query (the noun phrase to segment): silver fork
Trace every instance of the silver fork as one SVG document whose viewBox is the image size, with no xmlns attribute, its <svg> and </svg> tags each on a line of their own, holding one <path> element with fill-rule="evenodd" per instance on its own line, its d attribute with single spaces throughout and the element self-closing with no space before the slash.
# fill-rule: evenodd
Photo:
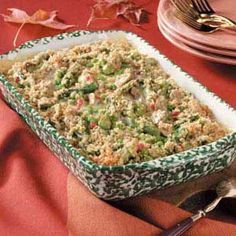
<svg viewBox="0 0 236 236">
<path fill-rule="evenodd" d="M 186 231 L 192 227 L 194 223 L 195 222 L 204 217 L 211 211 L 214 210 L 219 203 L 223 198 L 236 198 L 236 179 L 232 178 L 221 182 L 218 184 L 216 188 L 217 198 L 211 203 L 202 210 L 199 210 L 197 213 L 190 217 L 178 223 L 172 227 L 166 230 L 159 234 L 159 236 L 179 236 L 183 235 Z"/>
<path fill-rule="evenodd" d="M 228 25 L 229 26 L 236 26 L 236 22 L 224 16 L 216 14 L 216 13 L 213 8 L 212 8 L 207 0 L 191 0 L 193 7 L 197 10 L 201 17 L 211 18 L 212 20 L 216 20 L 223 23 Z"/>
</svg>

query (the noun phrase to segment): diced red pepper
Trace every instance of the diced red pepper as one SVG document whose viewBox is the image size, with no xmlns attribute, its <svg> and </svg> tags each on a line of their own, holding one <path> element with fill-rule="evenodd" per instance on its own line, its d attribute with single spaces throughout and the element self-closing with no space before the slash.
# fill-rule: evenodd
<svg viewBox="0 0 236 236">
<path fill-rule="evenodd" d="M 101 100 L 101 96 L 99 94 L 95 94 L 95 98 L 98 100 Z"/>
<path fill-rule="evenodd" d="M 177 145 L 180 147 L 183 151 L 184 149 L 184 147 L 181 143 Z"/>
<path fill-rule="evenodd" d="M 89 75 L 86 77 L 86 81 L 92 82 L 93 80 L 92 76 Z"/>
<path fill-rule="evenodd" d="M 142 151 L 145 147 L 145 144 L 141 143 L 138 143 L 137 146 L 137 152 L 138 152 Z"/>
<path fill-rule="evenodd" d="M 84 104 L 84 100 L 80 98 L 78 98 L 77 101 L 77 107 L 80 109 Z"/>
<path fill-rule="evenodd" d="M 20 78 L 18 77 L 16 77 L 15 82 L 18 84 L 20 82 Z"/>
<path fill-rule="evenodd" d="M 171 113 L 173 118 L 176 119 L 177 119 L 178 115 L 179 117 L 180 112 L 176 111 L 174 111 Z"/>
<path fill-rule="evenodd" d="M 96 122 L 90 122 L 89 127 L 90 125 L 90 129 L 92 129 L 96 127 L 97 126 Z"/>
<path fill-rule="evenodd" d="M 155 103 L 151 103 L 150 105 L 149 103 L 149 107 L 151 110 L 155 110 L 156 108 L 156 104 Z"/>
</svg>

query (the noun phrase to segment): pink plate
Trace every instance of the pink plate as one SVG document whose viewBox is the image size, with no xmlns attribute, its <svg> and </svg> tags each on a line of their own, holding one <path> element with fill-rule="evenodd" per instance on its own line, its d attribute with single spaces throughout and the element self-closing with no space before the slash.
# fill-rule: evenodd
<svg viewBox="0 0 236 236">
<path fill-rule="evenodd" d="M 229 50 L 225 49 L 225 50 L 218 48 L 211 47 L 203 44 L 197 43 L 193 41 L 188 40 L 170 29 L 167 24 L 163 21 L 161 16 L 160 15 L 158 19 L 162 26 L 168 33 L 168 34 L 187 45 L 193 48 L 198 49 L 202 51 L 209 52 L 215 54 L 217 54 L 222 56 L 226 56 L 235 57 L 236 59 L 236 50 Z"/>
<path fill-rule="evenodd" d="M 173 44 L 179 48 L 183 50 L 192 54 L 210 61 L 222 63 L 227 64 L 236 65 L 236 57 L 235 59 L 231 57 L 217 55 L 217 54 L 210 53 L 196 49 L 193 48 L 187 45 L 175 38 L 170 35 L 166 30 L 161 23 L 162 22 L 158 22 L 158 25 L 161 32 L 167 40 L 168 40 Z"/>
<path fill-rule="evenodd" d="M 203 44 L 217 48 L 223 49 L 236 50 L 236 31 L 219 31 L 212 33 L 206 33 L 195 30 L 183 23 L 174 16 L 173 12 L 173 8 L 169 0 L 161 0 L 159 6 L 158 10 L 158 14 L 162 19 L 171 31 L 174 31 L 183 37 L 190 41 L 190 40 L 197 43 Z M 211 5 L 218 13 L 228 17 L 236 21 L 236 0 L 208 0 Z"/>
</svg>

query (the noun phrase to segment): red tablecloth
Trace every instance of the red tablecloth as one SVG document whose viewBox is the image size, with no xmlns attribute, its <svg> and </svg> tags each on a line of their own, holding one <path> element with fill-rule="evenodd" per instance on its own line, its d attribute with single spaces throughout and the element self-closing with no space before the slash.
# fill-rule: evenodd
<svg viewBox="0 0 236 236">
<path fill-rule="evenodd" d="M 99 235 L 126 236 L 140 235 L 147 236 L 155 235 L 163 229 L 175 223 L 190 214 L 166 203 L 146 196 L 120 202 L 112 205 L 93 196 L 81 183 L 77 181 L 19 117 L 16 113 L 9 108 L 1 98 L 0 101 L 0 235 L 8 236 L 29 235 L 64 235 L 95 236 Z M 92 29 L 122 29 L 132 31 L 139 34 L 203 84 L 236 108 L 236 67 L 210 63 L 187 54 L 179 50 L 166 41 L 160 33 L 157 27 L 156 13 L 158 2 L 153 0 L 145 6 L 151 13 L 149 23 L 137 28 L 121 19 L 113 21 L 99 21 L 99 25 L 94 23 Z M 5 14 L 7 8 L 13 7 L 23 9 L 31 14 L 38 9 L 53 10 L 59 10 L 59 16 L 68 23 L 76 24 L 78 29 L 86 29 L 86 23 L 89 16 L 92 1 L 82 0 L 57 1 L 35 0 L 0 0 L 0 12 Z M 236 235 L 236 225 L 205 219 L 195 225 L 187 234 L 193 236 L 201 235 L 211 236 Z M 0 54 L 13 48 L 12 42 L 18 26 L 14 24 L 5 23 L 0 18 Z M 39 26 L 25 26 L 20 35 L 18 44 L 31 39 L 55 34 L 60 32 Z"/>
</svg>

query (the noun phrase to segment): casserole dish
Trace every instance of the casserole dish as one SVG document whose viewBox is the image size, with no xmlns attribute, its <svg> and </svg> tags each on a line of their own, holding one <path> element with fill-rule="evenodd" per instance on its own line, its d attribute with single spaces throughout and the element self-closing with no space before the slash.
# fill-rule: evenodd
<svg viewBox="0 0 236 236">
<path fill-rule="evenodd" d="M 23 118 L 45 143 L 71 171 L 75 175 L 94 193 L 99 197 L 109 200 L 118 200 L 146 193 L 154 189 L 158 189 L 176 184 L 220 170 L 227 166 L 234 160 L 236 149 L 236 132 L 232 132 L 228 135 L 212 143 L 180 153 L 150 161 L 119 166 L 104 166 L 96 164 L 90 161 L 85 157 L 81 156 L 76 149 L 71 146 L 64 137 L 60 136 L 56 130 L 37 113 L 31 106 L 6 79 L 2 73 L 0 78 L 0 82 L 4 97 L 9 103 Z M 218 121 L 232 131 L 236 128 L 236 111 L 194 80 L 171 62 L 141 38 L 134 34 L 122 31 L 106 31 L 94 32 L 78 31 L 27 42 L 15 50 L 1 56 L 1 69 L 4 73 L 15 61 L 21 61 L 38 53 L 50 49 L 58 49 L 72 46 L 77 44 L 90 43 L 109 38 L 125 37 L 142 53 L 147 54 L 157 59 L 162 67 L 176 82 L 181 87 L 194 94 L 196 98 L 210 107 Z"/>
</svg>

